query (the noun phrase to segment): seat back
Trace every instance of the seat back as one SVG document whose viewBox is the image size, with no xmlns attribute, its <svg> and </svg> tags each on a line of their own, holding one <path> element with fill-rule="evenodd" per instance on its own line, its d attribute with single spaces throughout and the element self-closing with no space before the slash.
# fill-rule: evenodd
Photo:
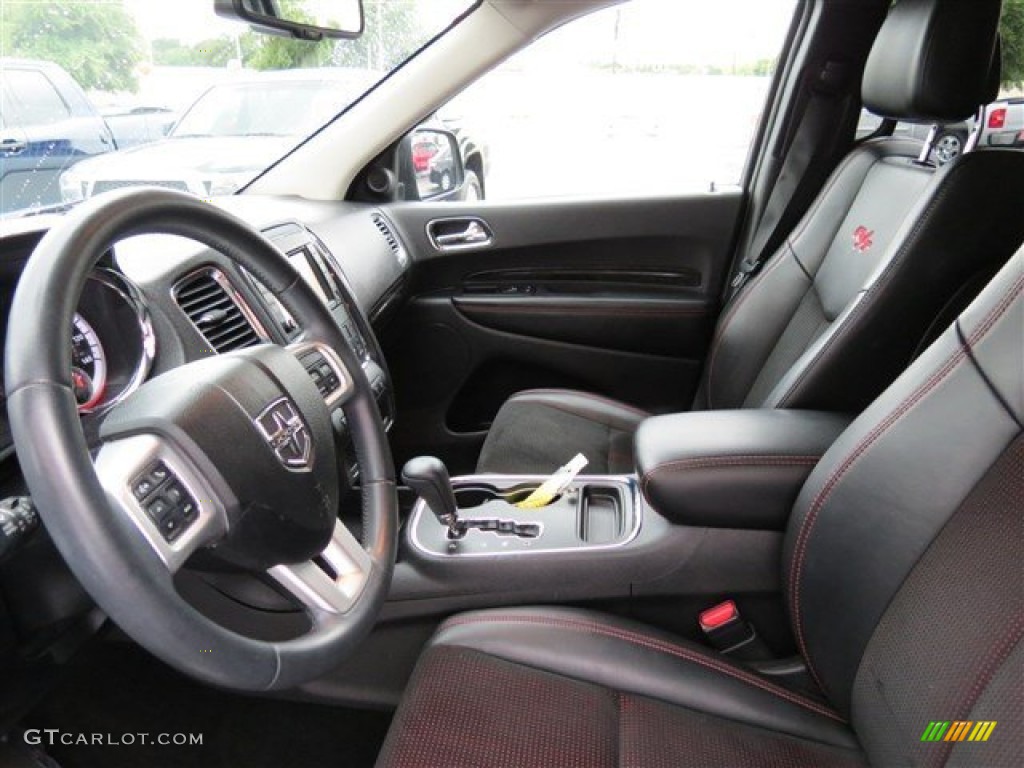
<svg viewBox="0 0 1024 768">
<path fill-rule="evenodd" d="M 812 473 L 797 500 L 785 542 L 784 583 L 798 643 L 811 671 L 830 701 L 849 718 L 873 764 L 941 764 L 947 758 L 973 765 L 1021 765 L 1024 733 L 1021 681 L 1024 677 L 1024 402 L 1024 249 L 1020 250 L 961 317 L 843 434 Z M 983 744 L 920 741 L 931 722 L 998 722 L 998 736 Z"/>
<path fill-rule="evenodd" d="M 973 287 L 983 285 L 1024 240 L 1024 218 L 1018 214 L 1024 187 L 1024 154 L 1008 150 L 970 153 L 939 170 L 916 161 L 923 145 L 909 139 L 885 138 L 858 147 L 840 165 L 798 227 L 765 266 L 728 307 L 718 325 L 695 408 L 780 407 L 860 411 L 906 367 L 936 327 L 941 327 L 973 298 Z M 995 96 L 998 78 L 992 78 L 999 0 L 969 3 L 934 0 L 901 0 L 889 14 L 870 56 L 863 83 L 864 102 L 885 116 L 912 122 L 956 122 Z"/>
</svg>

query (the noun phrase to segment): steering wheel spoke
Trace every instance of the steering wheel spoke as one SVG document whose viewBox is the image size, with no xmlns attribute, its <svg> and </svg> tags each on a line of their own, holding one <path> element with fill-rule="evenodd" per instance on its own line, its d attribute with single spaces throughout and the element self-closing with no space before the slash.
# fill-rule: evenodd
<svg viewBox="0 0 1024 768">
<path fill-rule="evenodd" d="M 346 613 L 359 598 L 365 585 L 373 564 L 369 555 L 344 524 L 338 521 L 330 541 L 321 554 L 309 561 L 293 565 L 278 565 L 266 571 L 270 578 L 307 609 L 315 623 Z"/>
<path fill-rule="evenodd" d="M 137 434 L 104 442 L 94 462 L 97 474 L 112 506 L 131 521 L 172 573 L 177 571 L 197 550 L 216 541 L 227 532 L 227 517 L 225 505 L 215 494 L 206 478 L 177 450 L 164 438 L 151 434 Z"/>
<path fill-rule="evenodd" d="M 317 387 L 329 410 L 333 411 L 349 400 L 355 393 L 354 379 L 337 353 L 327 344 L 317 341 L 299 341 L 288 346 L 287 350 L 299 360 Z"/>
</svg>

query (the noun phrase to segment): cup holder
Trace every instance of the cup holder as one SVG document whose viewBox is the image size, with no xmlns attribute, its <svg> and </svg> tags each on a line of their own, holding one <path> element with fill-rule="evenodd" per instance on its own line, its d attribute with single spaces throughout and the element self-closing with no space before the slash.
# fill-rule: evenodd
<svg viewBox="0 0 1024 768">
<path fill-rule="evenodd" d="M 457 505 L 460 510 L 470 510 L 494 501 L 501 501 L 513 506 L 525 500 L 539 487 L 539 483 L 523 483 L 501 491 L 493 485 L 482 483 L 466 486 L 457 487 L 453 489 Z M 553 504 L 560 499 L 562 495 L 557 495 L 546 506 Z"/>
<path fill-rule="evenodd" d="M 537 555 L 576 551 L 607 549 L 627 544 L 638 533 L 641 508 L 635 478 L 624 476 L 580 476 L 559 496 L 543 507 L 520 508 L 516 505 L 526 500 L 548 478 L 529 476 L 480 475 L 452 478 L 452 488 L 459 512 L 457 530 L 440 523 L 422 503 L 417 504 L 409 526 L 409 537 L 414 548 L 432 558 L 488 557 L 532 553 Z"/>
</svg>

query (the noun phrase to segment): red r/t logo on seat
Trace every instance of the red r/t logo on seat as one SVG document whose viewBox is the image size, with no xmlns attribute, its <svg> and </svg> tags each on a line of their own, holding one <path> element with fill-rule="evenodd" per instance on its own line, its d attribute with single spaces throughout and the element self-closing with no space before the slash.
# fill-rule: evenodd
<svg viewBox="0 0 1024 768">
<path fill-rule="evenodd" d="M 873 240 L 875 232 L 864 226 L 858 226 L 854 232 L 853 237 L 853 241 L 854 249 L 861 253 L 865 253 L 873 247 L 874 242 Z"/>
</svg>

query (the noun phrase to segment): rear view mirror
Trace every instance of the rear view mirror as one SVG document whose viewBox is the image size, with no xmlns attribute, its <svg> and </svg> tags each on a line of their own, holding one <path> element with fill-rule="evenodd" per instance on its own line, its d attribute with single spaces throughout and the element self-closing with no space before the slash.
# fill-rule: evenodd
<svg viewBox="0 0 1024 768">
<path fill-rule="evenodd" d="M 364 24 L 362 0 L 214 0 L 216 13 L 223 17 L 246 22 L 258 31 L 313 41 L 318 41 L 327 38 L 357 38 L 362 35 Z"/>
</svg>

